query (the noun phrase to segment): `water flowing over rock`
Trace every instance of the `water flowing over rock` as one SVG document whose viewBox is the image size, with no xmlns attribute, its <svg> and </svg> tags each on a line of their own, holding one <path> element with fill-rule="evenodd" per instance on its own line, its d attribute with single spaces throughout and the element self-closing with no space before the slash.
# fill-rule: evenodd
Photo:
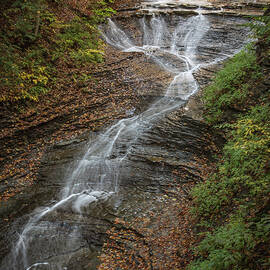
<svg viewBox="0 0 270 270">
<path fill-rule="evenodd" d="M 146 14 L 166 14 L 189 15 L 196 15 L 195 8 L 201 8 L 204 15 L 231 16 L 251 16 L 262 15 L 262 10 L 265 6 L 269 4 L 269 0 L 230 0 L 226 1 L 218 0 L 192 0 L 188 1 L 182 0 L 161 0 L 153 1 L 150 0 L 146 1 L 142 1 L 142 3 L 135 8 L 129 9 L 121 9 L 120 11 L 122 12 L 120 16 L 124 16 L 132 14 L 139 17 Z"/>
<path fill-rule="evenodd" d="M 149 208 L 155 209 L 160 195 L 173 179 L 172 171 L 177 168 L 186 176 L 179 176 L 178 182 L 200 181 L 200 177 L 197 166 L 193 165 L 198 157 L 210 159 L 213 151 L 209 147 L 213 139 L 209 139 L 209 132 L 206 125 L 187 116 L 185 106 L 191 96 L 208 83 L 214 72 L 224 60 L 238 52 L 248 40 L 248 30 L 241 25 L 247 20 L 238 17 L 218 16 L 223 12 L 220 7 L 209 6 L 199 7 L 205 1 L 194 1 L 188 5 L 181 2 L 172 2 L 144 3 L 143 8 L 128 19 L 123 16 L 110 20 L 101 29 L 104 38 L 109 45 L 128 54 L 144 55 L 146 61 L 157 65 L 159 72 L 153 76 L 158 82 L 161 73 L 164 81 L 160 82 L 162 87 L 167 82 L 167 88 L 136 89 L 143 99 L 148 100 L 152 97 L 150 104 L 139 113 L 130 113 L 130 117 L 121 120 L 99 134 L 93 134 L 89 137 L 54 146 L 48 153 L 40 170 L 39 183 L 28 193 L 32 205 L 28 207 L 28 212 L 16 220 L 10 229 L 5 231 L 7 235 L 2 235 L 3 254 L 10 250 L 3 260 L 0 269 L 25 270 L 95 269 L 98 263 L 97 254 L 115 217 L 120 216 L 128 219 L 141 214 Z M 141 68 L 143 73 L 144 62 Z"/>
</svg>

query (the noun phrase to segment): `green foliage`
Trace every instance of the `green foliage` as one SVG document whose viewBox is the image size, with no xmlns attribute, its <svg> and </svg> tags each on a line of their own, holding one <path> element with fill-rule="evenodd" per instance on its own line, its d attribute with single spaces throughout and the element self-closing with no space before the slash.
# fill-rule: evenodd
<svg viewBox="0 0 270 270">
<path fill-rule="evenodd" d="M 191 264 L 190 270 L 209 270 L 268 269 L 269 263 L 264 256 L 254 259 L 257 247 L 269 244 L 270 226 L 270 216 L 266 214 L 261 217 L 255 214 L 260 213 L 267 203 L 270 190 L 270 175 L 267 169 L 269 159 L 270 129 L 270 104 L 254 106 L 248 113 L 241 117 L 233 124 L 226 124 L 232 129 L 230 139 L 224 148 L 223 160 L 219 164 L 217 172 L 213 175 L 204 183 L 197 185 L 193 190 L 194 205 L 193 214 L 200 220 L 202 228 L 207 228 L 208 230 L 225 220 L 230 222 L 220 227 L 212 233 L 207 233 L 205 238 L 200 243 L 196 249 L 196 253 L 199 259 Z"/>
<path fill-rule="evenodd" d="M 108 3 L 106 1 L 102 0 L 100 0 L 95 3 L 93 11 L 93 15 L 91 18 L 91 22 L 95 24 L 100 24 L 104 22 L 106 18 L 111 17 L 111 15 L 116 13 L 117 12 L 110 7 L 108 7 Z M 110 3 L 111 3 L 115 2 L 112 0 L 107 1 Z"/>
<path fill-rule="evenodd" d="M 256 262 L 253 257 L 254 252 L 259 243 L 263 245 L 269 236 L 270 228 L 270 216 L 268 215 L 261 218 L 258 222 L 254 223 L 246 224 L 242 218 L 236 218 L 234 219 L 226 225 L 219 228 L 213 233 L 208 233 L 204 239 L 196 249 L 196 254 L 202 258 L 191 264 L 189 268 L 191 270 L 232 270 L 249 269 L 251 270 L 256 268 L 256 264 L 263 265 L 263 264 L 267 266 L 267 261 L 264 259 L 260 259 Z"/>
<path fill-rule="evenodd" d="M 224 147 L 222 157 L 218 164 L 216 172 L 209 177 L 206 182 L 196 185 L 192 192 L 194 205 L 192 212 L 197 219 L 205 237 L 199 244 L 195 250 L 198 259 L 190 264 L 189 270 L 241 270 L 270 269 L 270 261 L 266 252 L 269 247 L 270 225 L 269 204 L 270 182 L 269 164 L 270 126 L 270 108 L 269 97 L 265 96 L 267 89 L 261 91 L 255 88 L 259 79 L 267 80 L 266 70 L 261 70 L 257 63 L 268 61 L 269 54 L 270 34 L 269 16 L 262 16 L 252 27 L 255 32 L 255 36 L 260 39 L 256 44 L 260 46 L 257 50 L 260 62 L 256 60 L 255 49 L 250 48 L 241 52 L 228 62 L 223 69 L 217 75 L 212 85 L 207 88 L 204 98 L 206 106 L 206 116 L 208 123 L 215 124 L 226 133 L 228 140 Z M 252 95 L 255 91 L 257 95 Z"/>
<path fill-rule="evenodd" d="M 38 100 L 38 96 L 42 93 L 46 93 L 47 92 L 47 88 L 46 88 L 49 78 L 49 74 L 46 67 L 38 66 L 32 69 L 32 73 L 20 72 L 19 76 L 23 82 L 20 84 L 22 96 L 24 99 L 28 99 L 36 101 Z"/>
<path fill-rule="evenodd" d="M 15 46 L 8 46 L 7 44 L 3 44 L 0 47 L 0 60 L 2 64 L 2 69 L 0 69 L 1 78 L 0 80 L 2 87 L 7 90 L 1 93 L 0 98 L 0 102 L 12 102 L 22 100 L 28 100 L 37 101 L 38 94 L 44 93 L 48 91 L 47 85 L 49 81 L 51 76 L 52 68 L 44 60 L 42 55 L 45 49 L 34 48 L 25 50 L 24 54 L 22 55 L 19 53 Z"/>
<path fill-rule="evenodd" d="M 37 37 L 35 34 L 35 29 L 37 26 L 37 17 L 44 12 L 46 8 L 46 4 L 44 0 L 30 0 L 26 1 L 18 0 L 13 3 L 10 9 L 6 10 L 4 13 L 5 18 L 7 19 L 8 27 L 5 29 L 9 30 L 6 32 L 8 36 L 15 41 L 16 41 L 17 45 L 25 46 L 34 41 Z M 14 20 L 14 16 L 16 16 L 15 23 Z"/>
<path fill-rule="evenodd" d="M 69 56 L 71 60 L 75 60 L 78 64 L 90 62 L 101 62 L 103 58 L 102 55 L 103 51 L 97 48 L 101 47 L 102 43 L 100 39 L 98 39 L 97 35 L 98 33 L 96 27 L 90 24 L 88 20 L 76 17 L 68 24 L 61 25 L 61 30 L 57 37 L 56 41 L 57 47 L 52 56 L 53 61 L 54 60 L 65 55 Z M 67 62 L 70 59 L 66 58 Z"/>
<path fill-rule="evenodd" d="M 103 61 L 103 43 L 99 38 L 99 36 L 97 24 L 102 22 L 114 12 L 108 5 L 111 1 L 99 1 L 95 2 L 89 1 L 82 11 L 79 3 L 75 10 L 72 6 L 68 11 L 69 15 L 64 22 L 55 9 L 55 4 L 61 10 L 64 3 L 73 5 L 75 3 L 58 0 L 17 0 L 12 3 L 1 7 L 2 11 L 4 23 L 0 30 L 0 79 L 1 85 L 0 102 L 11 103 L 28 100 L 37 101 L 39 96 L 54 87 L 53 84 L 59 80 L 55 67 L 59 62 L 66 63 L 70 66 L 77 66 L 97 63 Z M 51 2 L 55 2 L 54 7 L 50 10 Z"/>
<path fill-rule="evenodd" d="M 257 17 L 254 18 L 253 23 L 250 23 L 249 26 L 253 31 L 255 38 L 262 39 L 264 39 L 266 43 L 270 44 L 270 10 L 269 6 L 267 10 L 266 8 L 265 10 L 268 15 L 261 16 Z"/>
<path fill-rule="evenodd" d="M 51 68 L 49 63 L 45 57 L 46 53 L 46 49 L 35 41 L 42 36 L 41 35 L 38 30 L 43 23 L 45 25 L 47 21 L 43 17 L 48 13 L 46 10 L 46 2 L 42 0 L 36 1 L 25 1 L 17 0 L 7 9 L 4 12 L 6 24 L 1 30 L 0 37 L 0 58 L 1 66 L 0 71 L 2 87 L 3 87 L 0 97 L 0 102 L 13 102 L 27 100 L 37 101 L 39 94 L 44 93 L 48 90 L 47 86 L 51 75 Z"/>
<path fill-rule="evenodd" d="M 94 22 L 97 24 L 99 24 L 105 21 L 105 19 L 109 17 L 116 12 L 111 8 L 110 7 L 108 8 L 99 8 L 94 10 L 94 14 L 95 14 L 93 18 Z"/>
<path fill-rule="evenodd" d="M 260 77 L 259 68 L 256 63 L 256 59 L 254 51 L 249 48 L 240 52 L 231 59 L 227 63 L 224 68 L 219 72 L 217 74 L 213 82 L 205 91 L 204 99 L 205 103 L 205 107 L 207 111 L 207 115 L 206 120 L 210 123 L 216 123 L 222 121 L 228 109 L 236 107 L 244 101 L 247 97 L 250 89 L 247 79 L 249 75 L 253 81 Z"/>
<path fill-rule="evenodd" d="M 267 195 L 270 190 L 270 177 L 265 172 L 269 155 L 270 129 L 270 113 L 269 104 L 253 107 L 250 112 L 239 119 L 236 123 L 227 125 L 232 128 L 231 136 L 231 140 L 225 145 L 224 149 L 223 160 L 218 167 L 218 171 L 205 182 L 198 185 L 193 189 L 194 202 L 196 206 L 193 210 L 195 214 L 208 218 L 220 212 L 222 208 L 239 204 L 239 200 L 248 198 L 249 201 L 254 200 L 258 200 Z"/>
</svg>

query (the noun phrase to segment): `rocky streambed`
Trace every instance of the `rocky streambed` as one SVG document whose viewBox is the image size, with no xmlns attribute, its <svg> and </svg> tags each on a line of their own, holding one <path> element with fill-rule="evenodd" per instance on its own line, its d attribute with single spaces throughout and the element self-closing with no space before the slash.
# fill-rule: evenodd
<svg viewBox="0 0 270 270">
<path fill-rule="evenodd" d="M 206 86 L 225 60 L 243 47 L 248 41 L 248 30 L 243 25 L 247 20 L 241 16 L 261 12 L 261 5 L 252 4 L 252 13 L 247 5 L 241 5 L 241 14 L 234 12 L 224 12 L 220 5 L 198 1 L 190 4 L 177 2 L 143 3 L 140 9 L 123 10 L 107 26 L 103 26 L 102 30 L 109 43 L 107 51 L 110 55 L 104 67 L 92 72 L 114 79 L 120 71 L 125 86 L 133 92 L 137 100 L 132 106 L 118 108 L 117 100 L 108 105 L 122 111 L 126 118 L 117 123 L 110 129 L 102 129 L 98 132 L 87 132 L 72 140 L 59 143 L 49 148 L 41 163 L 37 180 L 33 185 L 6 202 L 1 202 L 0 210 L 2 219 L 1 224 L 1 269 L 96 269 L 98 262 L 97 256 L 107 236 L 106 231 L 111 228 L 116 217 L 128 220 L 144 215 L 150 211 L 158 213 L 165 191 L 175 183 L 185 186 L 187 195 L 192 184 L 202 180 L 202 168 L 213 160 L 213 155 L 218 152 L 218 145 L 222 145 L 222 139 L 211 131 L 201 120 L 202 114 L 200 96 L 201 90 Z M 111 89 L 122 86 L 109 79 L 103 87 L 107 88 L 109 97 Z M 190 97 L 187 92 L 192 86 L 197 92 Z"/>
</svg>

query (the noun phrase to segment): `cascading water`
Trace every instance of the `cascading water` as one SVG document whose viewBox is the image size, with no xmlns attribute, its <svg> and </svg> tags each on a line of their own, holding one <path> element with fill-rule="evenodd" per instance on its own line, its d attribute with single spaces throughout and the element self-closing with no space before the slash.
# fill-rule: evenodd
<svg viewBox="0 0 270 270">
<path fill-rule="evenodd" d="M 201 67 L 210 65 L 214 62 L 220 61 L 228 57 L 221 54 L 212 59 L 205 61 L 197 59 L 196 54 L 201 41 L 211 27 L 207 17 L 202 15 L 198 9 L 198 15 L 181 20 L 173 31 L 162 16 L 153 16 L 149 19 L 145 17 L 141 19 L 140 23 L 143 34 L 142 45 L 136 45 L 126 33 L 122 30 L 110 19 L 103 29 L 103 35 L 107 43 L 126 52 L 142 52 L 161 67 L 173 75 L 173 79 L 161 98 L 155 102 L 144 112 L 130 118 L 121 120 L 99 136 L 92 142 L 74 171 L 67 178 L 66 183 L 62 190 L 59 200 L 51 206 L 38 209 L 34 212 L 15 243 L 12 254 L 7 258 L 10 269 L 15 270 L 33 270 L 41 269 L 60 270 L 67 269 L 64 262 L 69 259 L 68 255 L 79 246 L 80 230 L 76 225 L 69 229 L 69 235 L 62 235 L 50 220 L 51 216 L 57 216 L 59 210 L 68 209 L 77 214 L 77 219 L 81 219 L 89 206 L 105 200 L 111 196 L 116 196 L 119 188 L 119 174 L 123 161 L 128 158 L 135 141 L 161 117 L 165 114 L 183 105 L 188 98 L 198 90 L 198 85 L 192 74 Z M 125 149 L 118 152 L 116 147 L 120 141 L 125 145 Z M 7 269 L 2 266 L 1 270 Z"/>
</svg>

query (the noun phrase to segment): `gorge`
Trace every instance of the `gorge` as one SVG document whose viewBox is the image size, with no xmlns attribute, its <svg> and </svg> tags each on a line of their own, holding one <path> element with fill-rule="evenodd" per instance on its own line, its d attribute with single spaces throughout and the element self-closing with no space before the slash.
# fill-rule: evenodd
<svg viewBox="0 0 270 270">
<path fill-rule="evenodd" d="M 201 110 L 200 93 L 226 59 L 230 58 L 249 42 L 249 29 L 244 25 L 248 20 L 242 16 L 260 13 L 256 4 L 232 7 L 203 1 L 160 1 L 143 3 L 135 10 L 122 10 L 106 24 L 100 26 L 101 33 L 111 52 L 128 55 L 141 60 L 134 76 L 125 78 L 127 84 L 137 81 L 139 86 L 134 90 L 140 98 L 139 106 L 125 111 L 127 117 L 117 121 L 109 127 L 97 132 L 90 132 L 71 141 L 57 144 L 49 149 L 42 162 L 37 182 L 22 201 L 32 201 L 25 213 L 19 213 L 11 226 L 1 233 L 2 256 L 1 270 L 37 270 L 96 269 L 99 263 L 97 256 L 106 238 L 106 231 L 111 227 L 116 217 L 131 220 L 135 217 L 145 215 L 149 210 L 158 212 L 159 204 L 164 198 L 164 190 L 170 186 L 173 178 L 178 184 L 193 183 L 201 180 L 200 169 L 202 165 L 198 159 L 212 160 L 217 147 L 210 144 L 222 145 L 222 139 L 211 131 L 201 120 Z M 148 71 L 155 83 L 147 82 Z M 173 170 L 181 172 L 178 176 L 174 174 Z"/>
</svg>

